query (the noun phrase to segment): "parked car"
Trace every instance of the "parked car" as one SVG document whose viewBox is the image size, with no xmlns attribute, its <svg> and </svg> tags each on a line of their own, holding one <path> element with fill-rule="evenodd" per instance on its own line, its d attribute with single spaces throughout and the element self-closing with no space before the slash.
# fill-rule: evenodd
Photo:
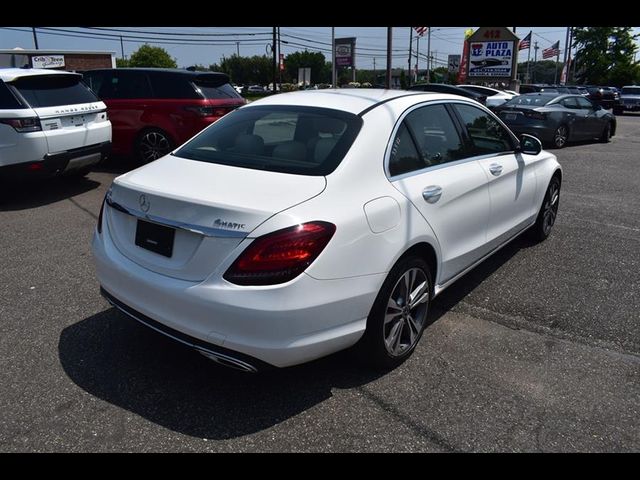
<svg viewBox="0 0 640 480">
<path fill-rule="evenodd" d="M 616 129 L 616 120 L 614 115 L 581 95 L 572 95 L 548 93 L 528 93 L 517 97 L 494 109 L 500 118 L 515 133 L 526 133 L 534 136 L 546 144 L 559 148 L 564 147 L 568 141 L 584 140 L 598 138 L 603 142 L 609 142 L 611 137 L 615 135 Z"/>
<path fill-rule="evenodd" d="M 626 111 L 640 111 L 640 86 L 622 86 L 620 97 L 613 107 L 614 114 L 621 115 Z"/>
<path fill-rule="evenodd" d="M 545 92 L 549 93 L 550 92 L 557 93 L 557 89 L 555 87 L 545 84 L 522 84 L 519 89 L 521 94 L 533 93 L 540 92 Z"/>
<path fill-rule="evenodd" d="M 587 88 L 589 94 L 587 98 L 592 101 L 606 109 L 612 109 L 617 102 L 618 104 L 619 97 L 618 93 L 609 87 L 593 86 Z"/>
<path fill-rule="evenodd" d="M 102 206 L 92 244 L 101 293 L 123 313 L 225 365 L 251 372 L 269 366 L 284 367 L 312 360 L 355 345 L 369 363 L 386 368 L 397 366 L 412 354 L 427 324 L 431 300 L 475 265 L 528 228 L 539 241 L 549 236 L 557 213 L 562 172 L 555 156 L 542 150 L 539 141 L 529 136 L 515 137 L 491 111 L 471 99 L 446 94 L 369 89 L 284 93 L 255 101 L 216 122 L 173 153 L 115 179 Z"/>
<path fill-rule="evenodd" d="M 166 154 L 218 119 L 246 102 L 229 83 L 229 78 L 226 74 L 173 69 L 128 68 L 124 69 L 99 69 L 86 71 L 83 78 L 106 104 L 113 127 L 113 152 L 122 155 L 133 155 L 142 163 L 150 162 Z"/>
<path fill-rule="evenodd" d="M 247 88 L 247 93 L 264 93 L 267 91 L 264 86 L 258 85 L 252 85 Z"/>
<path fill-rule="evenodd" d="M 464 89 L 452 85 L 433 83 L 424 83 L 410 86 L 407 90 L 414 91 L 426 91 L 459 95 L 475 100 L 484 105 L 486 104 L 486 96 L 477 92 Z"/>
<path fill-rule="evenodd" d="M 106 107 L 82 81 L 82 75 L 54 70 L 6 68 L 0 70 L 0 178 L 65 174 L 85 174 L 108 154 L 111 143 L 111 124 L 107 116 Z"/>
<path fill-rule="evenodd" d="M 496 107 L 500 105 L 514 97 L 514 95 L 493 88 L 475 85 L 459 85 L 459 87 L 466 90 L 475 92 L 486 96 L 486 106 L 490 108 Z"/>
</svg>

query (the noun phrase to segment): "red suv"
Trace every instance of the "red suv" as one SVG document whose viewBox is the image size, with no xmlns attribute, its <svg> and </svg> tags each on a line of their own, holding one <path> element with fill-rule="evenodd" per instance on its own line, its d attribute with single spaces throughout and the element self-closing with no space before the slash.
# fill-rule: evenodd
<svg viewBox="0 0 640 480">
<path fill-rule="evenodd" d="M 229 77 L 223 73 L 170 69 L 137 68 L 92 70 L 83 73 L 85 81 L 107 106 L 113 131 L 112 150 L 115 154 L 129 155 L 133 154 L 144 163 L 152 161 L 166 154 L 227 113 L 247 103 L 229 83 Z"/>
</svg>

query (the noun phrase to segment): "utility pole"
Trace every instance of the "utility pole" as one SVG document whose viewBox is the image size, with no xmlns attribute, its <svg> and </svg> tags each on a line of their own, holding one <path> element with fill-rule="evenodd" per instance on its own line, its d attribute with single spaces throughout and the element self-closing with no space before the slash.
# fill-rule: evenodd
<svg viewBox="0 0 640 480">
<path fill-rule="evenodd" d="M 538 43 L 536 40 L 534 43 L 534 66 L 538 65 L 537 64 L 537 52 L 539 48 Z M 535 82 L 535 71 L 534 69 L 534 74 L 532 80 L 534 84 Z"/>
<path fill-rule="evenodd" d="M 417 36 L 416 41 L 416 83 L 418 83 L 419 71 L 419 44 L 420 36 Z"/>
<path fill-rule="evenodd" d="M 33 36 L 34 40 L 35 48 L 36 50 L 39 49 L 38 42 L 37 38 L 36 27 L 32 27 Z"/>
<path fill-rule="evenodd" d="M 240 56 L 239 53 L 239 43 L 241 42 L 237 41 L 236 42 L 237 50 L 237 54 L 238 58 Z"/>
<path fill-rule="evenodd" d="M 331 30 L 332 42 L 331 40 L 332 46 L 332 88 L 336 88 L 336 67 L 335 60 L 336 62 L 335 41 L 335 27 L 332 27 Z"/>
<path fill-rule="evenodd" d="M 279 81 L 280 86 L 282 83 L 282 75 L 281 62 L 280 58 L 282 54 L 281 53 L 281 44 L 280 27 L 277 27 L 277 31 L 278 43 L 277 41 L 278 49 L 278 63 Z"/>
<path fill-rule="evenodd" d="M 376 84 L 377 83 L 376 66 L 376 59 L 374 56 L 373 61 L 373 72 L 374 78 L 373 76 L 374 82 L 372 83 Z"/>
<path fill-rule="evenodd" d="M 430 83 L 431 57 L 430 47 L 431 31 L 431 27 L 428 27 L 427 49 L 427 83 Z"/>
<path fill-rule="evenodd" d="M 411 86 L 411 76 L 412 51 L 412 35 L 413 27 L 409 27 L 410 31 L 409 40 L 409 47 L 408 68 L 408 86 Z"/>
<path fill-rule="evenodd" d="M 387 57 L 386 68 L 385 89 L 391 89 L 392 69 L 392 27 L 387 27 Z"/>
<path fill-rule="evenodd" d="M 273 65 L 273 86 L 272 90 L 275 95 L 276 92 L 277 70 L 277 57 L 276 46 L 277 48 L 276 41 L 277 41 L 276 34 L 276 28 L 274 25 L 272 36 L 273 34 L 272 43 Z"/>
<path fill-rule="evenodd" d="M 125 58 L 124 53 L 123 40 L 122 36 L 120 36 L 121 50 L 121 55 L 123 61 Z"/>
</svg>

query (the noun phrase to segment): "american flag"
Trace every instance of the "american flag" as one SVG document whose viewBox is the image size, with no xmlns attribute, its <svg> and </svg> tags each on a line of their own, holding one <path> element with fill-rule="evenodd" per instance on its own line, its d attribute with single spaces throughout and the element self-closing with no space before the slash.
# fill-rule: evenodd
<svg viewBox="0 0 640 480">
<path fill-rule="evenodd" d="M 429 27 L 413 27 L 419 36 L 423 36 L 426 32 L 427 33 Z"/>
<path fill-rule="evenodd" d="M 559 39 L 558 41 L 548 48 L 543 50 L 542 54 L 542 58 L 544 59 L 559 55 L 560 51 L 559 46 Z"/>
<path fill-rule="evenodd" d="M 519 50 L 527 49 L 531 47 L 530 46 L 532 32 L 530 31 L 528 35 L 523 39 L 520 42 L 519 46 Z"/>
</svg>

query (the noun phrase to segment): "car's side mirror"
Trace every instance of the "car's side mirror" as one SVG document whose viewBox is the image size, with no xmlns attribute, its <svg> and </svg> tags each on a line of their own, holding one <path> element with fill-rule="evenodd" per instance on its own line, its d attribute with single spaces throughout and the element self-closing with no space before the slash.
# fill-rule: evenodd
<svg viewBox="0 0 640 480">
<path fill-rule="evenodd" d="M 520 146 L 519 151 L 525 154 L 538 155 L 542 150 L 542 145 L 539 139 L 533 136 L 526 134 L 520 134 Z"/>
</svg>

